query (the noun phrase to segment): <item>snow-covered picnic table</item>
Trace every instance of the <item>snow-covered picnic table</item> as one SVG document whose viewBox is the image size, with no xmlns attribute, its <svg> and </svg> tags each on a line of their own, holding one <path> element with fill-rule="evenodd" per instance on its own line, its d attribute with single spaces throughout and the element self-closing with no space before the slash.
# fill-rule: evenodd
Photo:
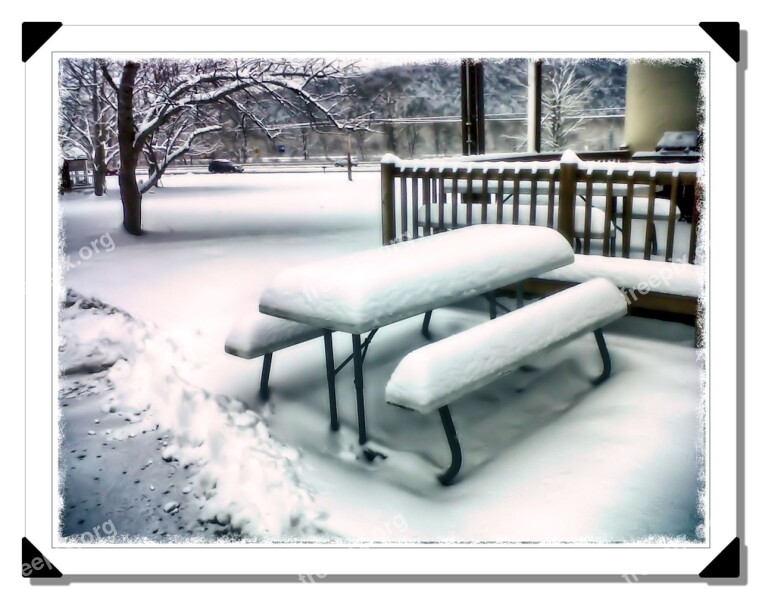
<svg viewBox="0 0 762 600">
<path fill-rule="evenodd" d="M 432 310 L 472 297 L 487 293 L 573 262 L 574 254 L 570 245 L 557 231 L 548 228 L 517 225 L 485 224 L 465 228 L 290 268 L 278 274 L 260 298 L 260 312 L 321 329 L 324 335 L 332 428 L 338 428 L 334 382 L 337 371 L 353 359 L 357 400 L 359 438 L 361 446 L 367 442 L 363 388 L 363 361 L 371 339 L 380 327 L 425 313 L 427 322 Z M 349 333 L 353 339 L 353 354 L 335 369 L 331 337 L 334 331 Z M 360 334 L 370 332 L 363 342 Z"/>
</svg>

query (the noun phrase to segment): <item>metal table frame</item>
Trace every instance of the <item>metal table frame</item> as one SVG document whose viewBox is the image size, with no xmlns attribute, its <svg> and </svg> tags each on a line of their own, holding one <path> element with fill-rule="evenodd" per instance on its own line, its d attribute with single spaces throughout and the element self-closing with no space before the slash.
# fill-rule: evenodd
<svg viewBox="0 0 762 600">
<path fill-rule="evenodd" d="M 366 445 L 368 438 L 365 410 L 363 366 L 370 344 L 379 329 L 374 329 L 368 333 L 363 341 L 361 334 L 352 333 L 353 352 L 336 367 L 333 346 L 333 330 L 325 328 L 323 333 L 325 356 L 326 372 L 329 396 L 330 431 L 337 432 L 340 427 L 338 416 L 335 381 L 338 373 L 352 361 L 354 368 L 354 379 L 358 420 L 358 441 L 360 446 Z M 483 294 L 489 304 L 490 319 L 496 319 L 498 307 L 507 313 L 510 309 L 497 300 L 495 291 Z M 433 309 L 424 313 L 424 318 L 421 333 L 426 339 L 431 340 L 430 325 Z M 454 435 L 454 428 L 450 417 L 449 425 L 443 420 L 446 436 L 452 449 L 453 445 L 450 439 Z M 520 282 L 517 286 L 517 304 L 520 309 L 524 303 L 523 288 Z M 261 386 L 267 387 L 267 377 L 269 377 L 269 364 L 266 356 Z M 366 457 L 372 460 L 381 453 L 370 450 L 366 452 Z M 261 396 L 266 399 L 266 395 Z"/>
</svg>

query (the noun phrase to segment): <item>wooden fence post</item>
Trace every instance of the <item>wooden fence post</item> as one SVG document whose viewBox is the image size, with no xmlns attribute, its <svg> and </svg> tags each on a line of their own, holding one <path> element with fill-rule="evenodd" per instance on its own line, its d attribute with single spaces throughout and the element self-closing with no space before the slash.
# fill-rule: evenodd
<svg viewBox="0 0 762 600">
<path fill-rule="evenodd" d="M 576 156 L 567 151 L 561 159 L 559 189 L 558 216 L 558 230 L 569 242 L 574 248 L 575 244 L 575 217 L 577 180 L 578 164 Z"/>
<path fill-rule="evenodd" d="M 382 241 L 383 245 L 388 245 L 392 243 L 396 236 L 395 197 L 395 192 L 394 177 L 397 157 L 387 153 L 381 160 L 381 196 L 382 206 Z"/>
</svg>

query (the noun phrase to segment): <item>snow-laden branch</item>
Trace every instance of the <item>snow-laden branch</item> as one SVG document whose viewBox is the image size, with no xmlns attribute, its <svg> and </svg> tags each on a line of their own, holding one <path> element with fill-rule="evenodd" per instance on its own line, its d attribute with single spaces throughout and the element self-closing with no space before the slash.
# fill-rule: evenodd
<svg viewBox="0 0 762 600">
<path fill-rule="evenodd" d="M 105 80 L 115 93 L 118 91 L 118 86 L 112 77 L 109 71 L 108 66 L 105 60 L 99 60 L 98 63 Z"/>
<path fill-rule="evenodd" d="M 224 100 L 239 113 L 248 119 L 271 140 L 275 139 L 277 137 L 282 133 L 280 129 L 267 126 L 265 122 L 257 116 L 242 103 L 233 98 L 229 97 Z"/>
<path fill-rule="evenodd" d="M 184 142 L 174 150 L 170 151 L 171 146 L 167 145 L 165 154 L 161 161 L 157 164 L 155 170 L 143 184 L 140 188 L 140 193 L 143 194 L 155 186 L 170 164 L 186 153 L 190 151 L 194 140 L 198 137 L 221 129 L 220 125 L 213 125 L 196 129 L 188 135 Z M 177 135 L 172 139 L 177 142 Z"/>
<path fill-rule="evenodd" d="M 68 144 L 69 145 L 79 149 L 88 157 L 92 158 L 92 149 L 82 144 L 80 140 L 66 135 L 60 136 L 61 146 L 64 147 Z"/>
<path fill-rule="evenodd" d="M 302 110 L 293 103 L 287 100 L 273 88 L 279 88 L 287 90 L 300 99 L 307 108 L 316 110 L 329 122 L 332 127 L 340 131 L 347 131 L 368 130 L 368 124 L 362 125 L 357 120 L 341 121 L 336 117 L 336 104 L 329 106 L 323 106 L 327 98 L 332 100 L 335 94 L 322 97 L 314 95 L 302 86 L 296 85 L 288 81 L 266 79 L 259 83 L 268 89 L 270 93 L 297 112 L 305 114 L 311 122 L 315 121 L 313 112 L 309 110 Z"/>
<path fill-rule="evenodd" d="M 193 94 L 179 102 L 172 104 L 166 104 L 156 110 L 152 107 L 147 113 L 138 129 L 135 139 L 134 148 L 139 151 L 149 136 L 172 117 L 190 107 L 217 102 L 251 84 L 245 81 L 236 80 L 227 85 L 216 89 L 211 92 L 202 94 Z"/>
</svg>

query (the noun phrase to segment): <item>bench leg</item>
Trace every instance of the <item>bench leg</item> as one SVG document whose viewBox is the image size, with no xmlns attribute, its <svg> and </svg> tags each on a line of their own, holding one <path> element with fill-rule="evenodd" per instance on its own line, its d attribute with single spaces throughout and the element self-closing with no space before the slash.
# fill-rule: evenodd
<svg viewBox="0 0 762 600">
<path fill-rule="evenodd" d="M 362 350 L 363 346 L 359 334 L 352 334 L 353 347 L 354 367 L 354 378 L 357 401 L 359 444 L 364 445 L 367 441 L 367 435 L 366 431 L 363 383 L 363 363 L 364 355 Z"/>
<path fill-rule="evenodd" d="M 462 462 L 462 454 L 456 431 L 454 425 L 448 406 L 444 406 L 438 409 L 440 417 L 447 439 L 451 454 L 451 464 L 445 472 L 438 475 L 438 478 L 441 484 L 446 486 L 451 484 L 461 468 Z"/>
<path fill-rule="evenodd" d="M 494 320 L 497 315 L 497 303 L 496 296 L 494 292 L 489 292 L 485 294 L 485 295 L 489 303 L 489 308 L 490 320 Z"/>
<path fill-rule="evenodd" d="M 432 311 L 427 311 L 424 316 L 424 319 L 422 329 L 422 334 L 427 340 L 431 339 L 429 328 L 432 315 Z"/>
<path fill-rule="evenodd" d="M 605 256 L 615 256 L 615 226 L 609 238 L 609 249 L 607 254 L 602 254 Z M 605 238 L 602 238 L 604 242 L 605 242 Z"/>
<path fill-rule="evenodd" d="M 656 227 L 655 223 L 651 223 L 651 254 L 656 255 L 658 254 L 657 234 Z"/>
<path fill-rule="evenodd" d="M 611 361 L 602 331 L 600 328 L 594 331 L 595 337 L 602 360 L 603 364 L 603 370 L 600 376 L 593 380 L 593 384 L 597 385 L 608 379 L 611 373 Z"/>
<path fill-rule="evenodd" d="M 261 375 L 259 395 L 263 401 L 267 401 L 269 397 L 269 381 L 272 359 L 272 353 L 268 353 L 264 355 L 264 360 Z"/>
<path fill-rule="evenodd" d="M 324 340 L 326 363 L 326 371 L 329 395 L 330 427 L 331 431 L 339 431 L 339 424 L 337 412 L 335 382 L 336 372 L 334 366 L 334 356 L 332 342 L 332 332 L 329 330 L 324 330 Z"/>
<path fill-rule="evenodd" d="M 482 295 L 489 301 L 490 316 L 490 320 L 494 320 L 497 316 L 498 308 L 502 309 L 506 313 L 510 313 L 512 309 L 510 309 L 497 300 L 497 295 L 494 291 L 492 292 L 488 292 Z"/>
</svg>

